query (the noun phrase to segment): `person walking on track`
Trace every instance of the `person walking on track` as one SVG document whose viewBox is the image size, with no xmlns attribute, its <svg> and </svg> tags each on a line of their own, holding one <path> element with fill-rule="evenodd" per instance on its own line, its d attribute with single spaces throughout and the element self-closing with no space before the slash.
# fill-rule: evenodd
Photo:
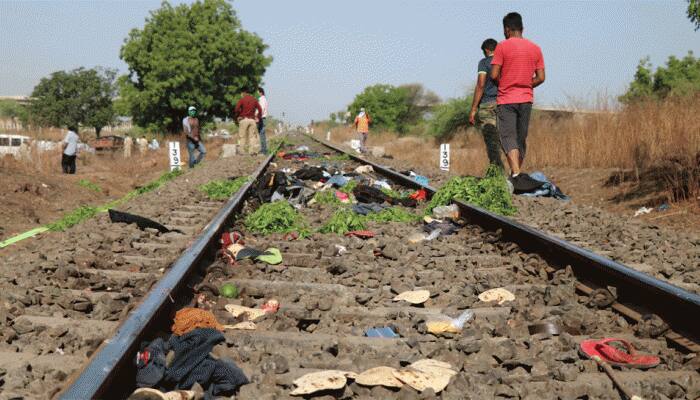
<svg viewBox="0 0 700 400">
<path fill-rule="evenodd" d="M 366 153 L 366 142 L 369 131 L 369 126 L 372 122 L 371 118 L 364 108 L 360 108 L 360 111 L 354 120 L 354 124 L 360 144 L 359 151 L 361 153 Z"/>
<path fill-rule="evenodd" d="M 507 157 L 507 161 L 511 170 L 511 181 L 516 188 L 520 185 L 528 185 L 531 178 L 526 174 L 520 174 L 526 151 L 526 142 L 529 122 L 533 99 L 533 89 L 545 82 L 545 71 L 543 55 L 539 46 L 523 37 L 523 24 L 521 15 L 512 11 L 503 18 L 504 35 L 507 39 L 499 43 L 496 47 L 492 61 L 491 78 L 498 82 L 497 109 L 498 129 L 502 145 Z"/>
<path fill-rule="evenodd" d="M 246 90 L 242 93 L 242 97 L 235 106 L 235 113 L 239 127 L 239 147 L 244 154 L 257 154 L 259 143 L 257 126 L 256 121 L 256 113 L 261 116 L 263 113 L 258 101 L 250 94 L 253 90 Z"/>
<path fill-rule="evenodd" d="M 200 134 L 200 125 L 197 116 L 197 109 L 193 106 L 188 107 L 188 116 L 185 117 L 182 122 L 183 126 L 183 130 L 186 136 L 186 142 L 189 155 L 189 160 L 188 162 L 189 168 L 192 168 L 203 160 L 206 154 L 206 150 L 202 142 Z M 196 159 L 195 157 L 195 151 L 199 153 Z"/>
<path fill-rule="evenodd" d="M 62 159 L 61 164 L 63 173 L 68 174 L 76 174 L 76 161 L 78 150 L 78 144 L 81 140 L 77 134 L 78 130 L 76 126 L 69 126 L 68 131 L 62 142 Z"/>
<path fill-rule="evenodd" d="M 259 133 L 260 139 L 261 153 L 267 154 L 268 150 L 267 148 L 266 133 L 266 120 L 268 113 L 268 102 L 266 98 L 265 92 L 263 88 L 258 88 L 259 97 L 258 102 L 262 111 L 262 112 L 258 117 L 258 121 L 257 126 Z"/>
<path fill-rule="evenodd" d="M 489 163 L 497 166 L 503 168 L 502 161 L 500 155 L 500 141 L 498 136 L 496 110 L 497 106 L 496 101 L 498 89 L 496 82 L 490 76 L 491 68 L 491 63 L 497 43 L 495 39 L 489 38 L 482 43 L 481 47 L 484 57 L 478 63 L 478 72 L 477 81 L 474 92 L 469 119 L 470 124 L 475 125 L 478 121 L 478 126 L 483 136 L 486 147 Z"/>
</svg>

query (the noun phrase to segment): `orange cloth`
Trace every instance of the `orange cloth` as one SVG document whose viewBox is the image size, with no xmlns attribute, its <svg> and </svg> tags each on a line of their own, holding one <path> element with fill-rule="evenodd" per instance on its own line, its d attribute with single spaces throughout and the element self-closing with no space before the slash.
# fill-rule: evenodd
<svg viewBox="0 0 700 400">
<path fill-rule="evenodd" d="M 212 328 L 220 331 L 224 330 L 223 326 L 217 321 L 215 316 L 210 312 L 206 310 L 195 308 L 184 308 L 176 312 L 172 328 L 172 332 L 176 335 L 180 336 L 198 328 Z"/>
</svg>

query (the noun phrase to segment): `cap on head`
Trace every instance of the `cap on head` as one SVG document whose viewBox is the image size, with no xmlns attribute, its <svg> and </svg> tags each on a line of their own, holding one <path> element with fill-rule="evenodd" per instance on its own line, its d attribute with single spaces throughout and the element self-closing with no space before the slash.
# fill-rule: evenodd
<svg viewBox="0 0 700 400">
<path fill-rule="evenodd" d="M 193 116 L 195 116 L 197 112 L 196 108 L 193 106 L 189 106 L 188 109 L 188 115 Z"/>
<path fill-rule="evenodd" d="M 365 108 L 363 107 L 361 107 L 360 110 L 360 112 L 365 112 Z"/>
</svg>

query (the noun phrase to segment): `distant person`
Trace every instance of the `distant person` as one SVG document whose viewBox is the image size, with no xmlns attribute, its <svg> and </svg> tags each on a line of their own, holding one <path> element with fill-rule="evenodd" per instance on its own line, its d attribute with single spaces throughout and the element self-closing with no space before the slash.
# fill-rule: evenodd
<svg viewBox="0 0 700 400">
<path fill-rule="evenodd" d="M 131 156 L 133 145 L 133 139 L 127 134 L 124 140 L 123 149 L 123 154 L 124 158 L 130 158 Z"/>
<path fill-rule="evenodd" d="M 206 154 L 206 150 L 202 142 L 200 134 L 200 125 L 197 116 L 197 110 L 193 105 L 188 108 L 188 115 L 182 120 L 183 130 L 186 136 L 186 142 L 189 155 L 188 166 L 192 168 L 203 160 Z M 199 153 L 195 159 L 195 150 Z"/>
<path fill-rule="evenodd" d="M 62 142 L 62 169 L 64 174 L 76 174 L 76 161 L 80 139 L 77 133 L 78 130 L 76 126 L 69 126 L 68 131 Z"/>
<path fill-rule="evenodd" d="M 498 89 L 496 82 L 490 76 L 491 68 L 491 63 L 497 43 L 495 39 L 489 38 L 482 43 L 481 47 L 484 57 L 478 63 L 478 72 L 477 81 L 474 92 L 469 119 L 470 124 L 476 125 L 478 116 L 478 126 L 483 136 L 486 147 L 488 159 L 490 164 L 494 164 L 503 169 L 502 161 L 500 155 L 500 140 L 498 136 L 496 111 L 497 105 L 496 101 Z"/>
<path fill-rule="evenodd" d="M 522 16 L 512 11 L 503 18 L 504 34 L 507 39 L 497 44 L 492 61 L 491 79 L 498 81 L 497 110 L 499 135 L 511 170 L 511 180 L 515 188 L 532 185 L 532 179 L 526 174 L 520 174 L 526 151 L 526 142 L 529 122 L 533 99 L 533 89 L 545 81 L 545 73 L 543 56 L 540 47 L 528 40 L 522 37 L 523 29 Z"/>
<path fill-rule="evenodd" d="M 156 138 L 153 138 L 149 145 L 148 146 L 149 150 L 158 150 L 160 147 L 159 143 Z"/>
<path fill-rule="evenodd" d="M 140 155 L 142 155 L 146 154 L 147 149 L 148 145 L 148 141 L 145 136 L 141 136 L 143 137 L 137 139 L 136 144 L 137 144 Z"/>
<path fill-rule="evenodd" d="M 258 102 L 262 111 L 261 115 L 259 116 L 257 126 L 259 133 L 260 139 L 261 153 L 266 154 L 268 153 L 266 138 L 266 120 L 268 113 L 268 102 L 266 98 L 264 88 L 258 88 L 259 97 Z"/>
<path fill-rule="evenodd" d="M 249 93 L 253 92 L 249 90 L 244 90 L 241 98 L 235 106 L 235 114 L 239 127 L 239 146 L 244 154 L 257 154 L 259 144 L 256 120 L 256 115 L 262 115 L 262 110 L 258 101 Z"/>
<path fill-rule="evenodd" d="M 372 122 L 371 118 L 364 108 L 360 108 L 360 111 L 356 117 L 354 121 L 354 126 L 360 143 L 359 152 L 364 154 L 366 151 L 366 142 L 369 131 L 369 126 Z"/>
</svg>

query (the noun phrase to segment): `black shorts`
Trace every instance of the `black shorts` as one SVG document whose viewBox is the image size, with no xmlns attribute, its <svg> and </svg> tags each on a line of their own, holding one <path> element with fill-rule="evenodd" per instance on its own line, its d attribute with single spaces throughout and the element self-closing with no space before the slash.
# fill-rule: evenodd
<svg viewBox="0 0 700 400">
<path fill-rule="evenodd" d="M 526 143 L 529 121 L 532 107 L 532 103 L 518 103 L 514 104 L 503 104 L 497 106 L 497 126 L 503 149 L 506 153 L 517 148 L 520 152 L 520 157 L 524 158 L 526 150 Z"/>
</svg>

